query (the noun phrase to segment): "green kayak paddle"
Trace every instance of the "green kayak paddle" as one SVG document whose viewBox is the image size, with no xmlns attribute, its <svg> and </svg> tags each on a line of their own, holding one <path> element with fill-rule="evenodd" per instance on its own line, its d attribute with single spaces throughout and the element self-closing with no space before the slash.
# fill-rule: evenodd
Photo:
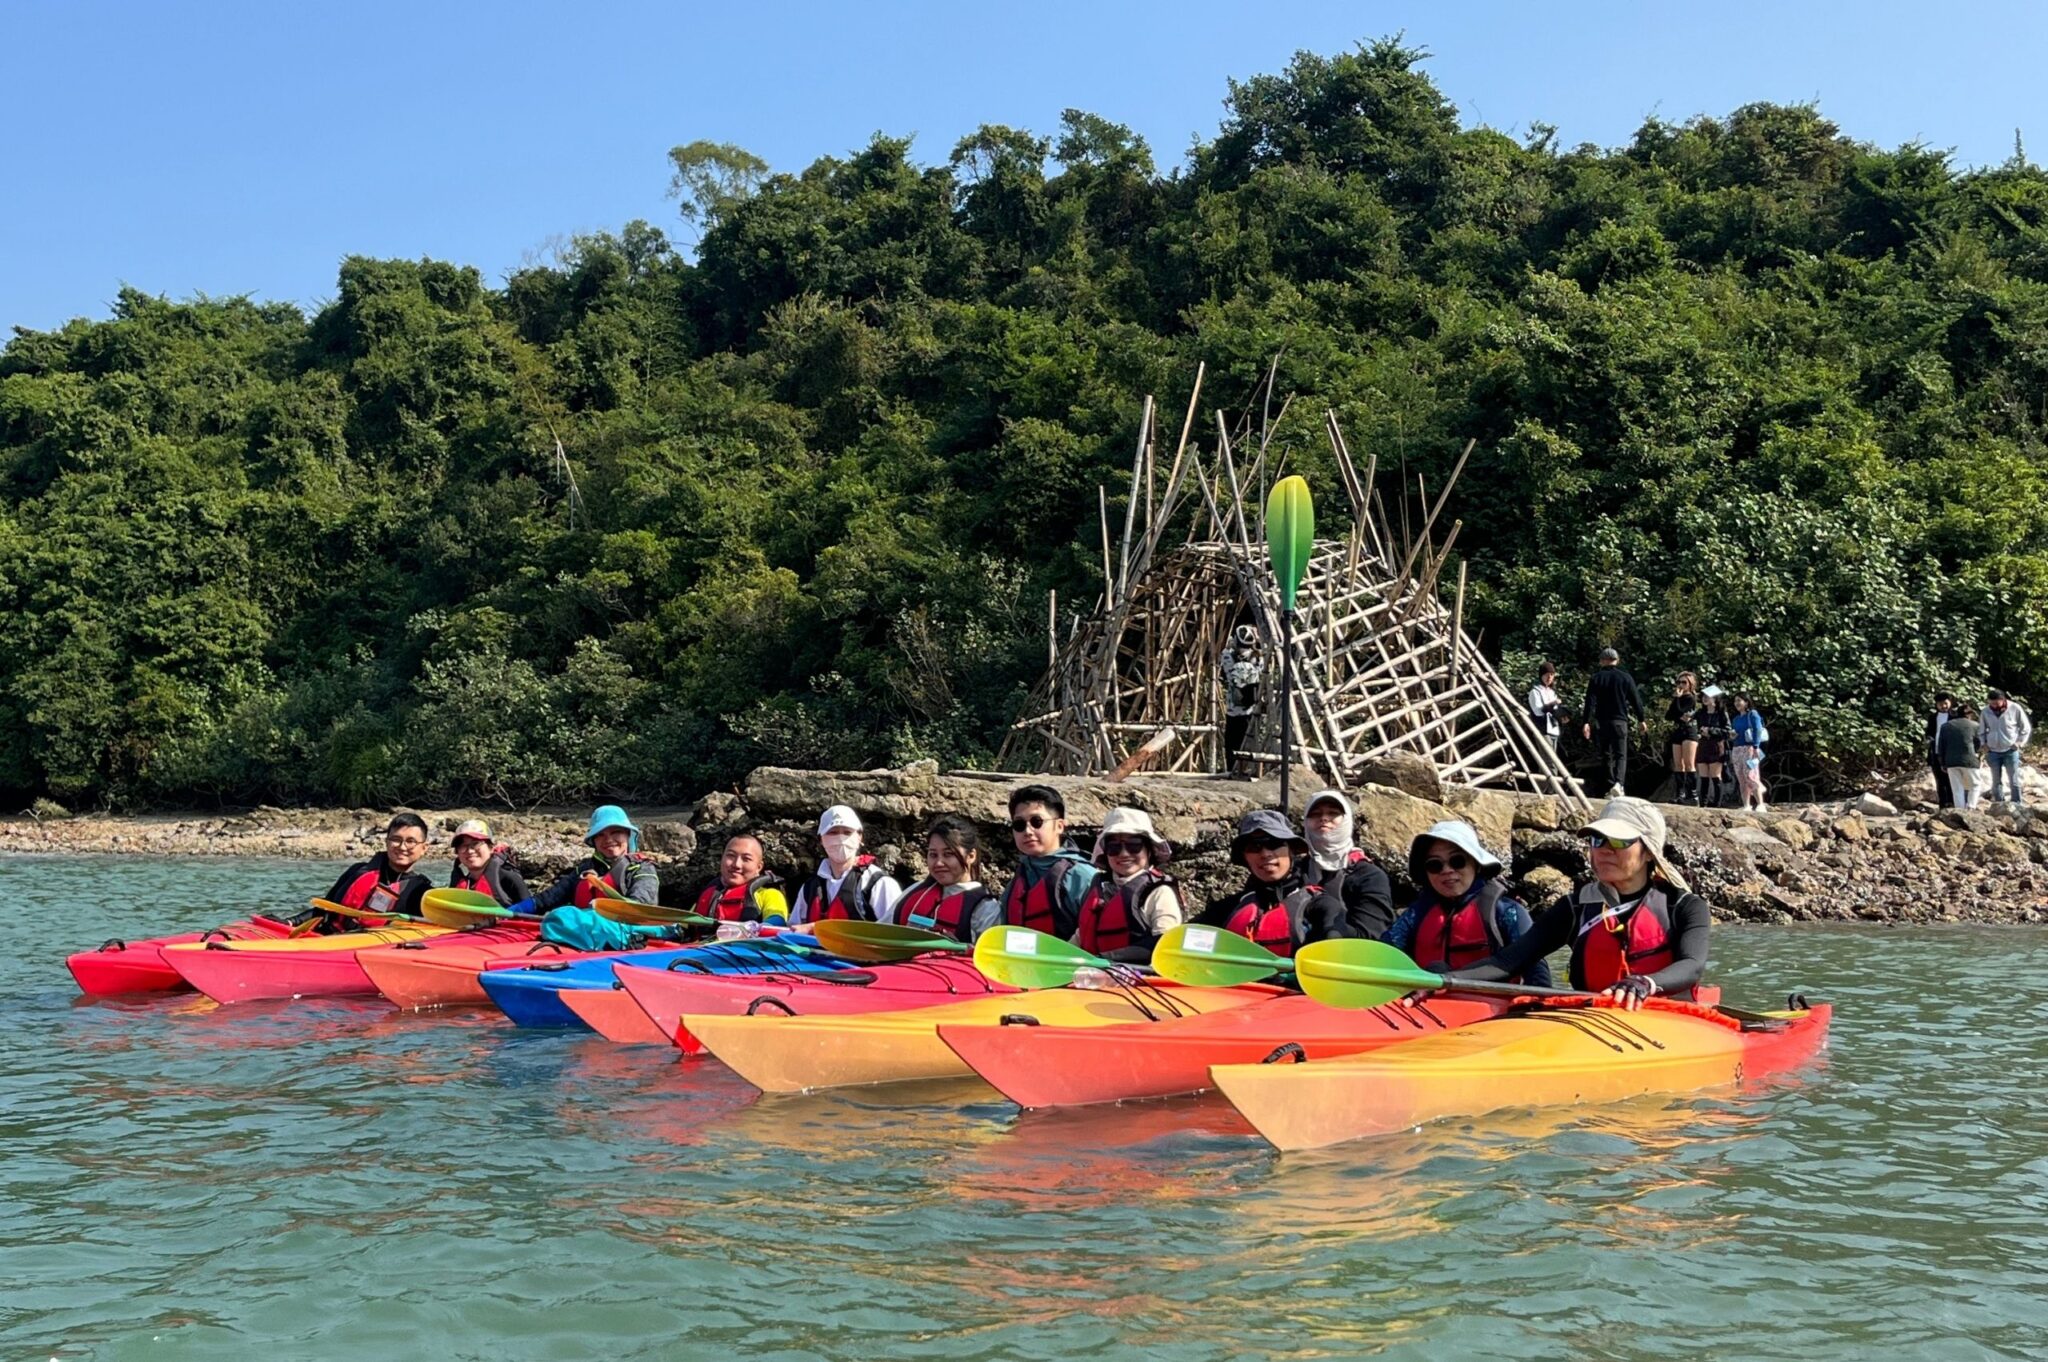
<svg viewBox="0 0 2048 1362">
<path fill-rule="evenodd" d="M 851 919 L 827 919 L 802 927 L 815 937 L 824 950 L 845 959 L 869 963 L 889 963 L 934 953 L 966 954 L 970 947 L 945 935 L 907 926 Z"/>
<path fill-rule="evenodd" d="M 974 947 L 974 963 L 987 977 L 1025 989 L 1055 988 L 1071 984 L 1079 970 L 1087 968 L 1109 971 L 1112 963 L 1054 936 L 1031 929 L 998 924 L 979 934 Z"/>
<path fill-rule="evenodd" d="M 1304 992 L 1327 1005 L 1356 1008 L 1379 1006 L 1415 992 L 1451 992 L 1488 996 L 1590 999 L 1599 995 L 1578 990 L 1537 987 L 1505 981 L 1481 981 L 1448 977 L 1419 968 L 1402 950 L 1382 942 L 1354 939 L 1332 939 L 1309 944 L 1295 953 L 1294 966 Z"/>
<path fill-rule="evenodd" d="M 460 929 L 487 924 L 511 916 L 510 911 L 489 895 L 480 892 L 453 888 L 437 888 L 426 892 L 421 899 L 421 916 L 427 921 L 436 925 Z"/>
<path fill-rule="evenodd" d="M 640 926 L 715 926 L 717 920 L 691 911 L 609 897 L 597 897 L 593 903 L 594 910 L 608 919 L 629 925 Z"/>
<path fill-rule="evenodd" d="M 1224 987 L 1256 982 L 1293 972 L 1291 962 L 1242 936 L 1216 927 L 1187 924 L 1171 929 L 1161 937 L 1153 951 L 1152 968 L 1166 979 L 1189 985 Z"/>
</svg>

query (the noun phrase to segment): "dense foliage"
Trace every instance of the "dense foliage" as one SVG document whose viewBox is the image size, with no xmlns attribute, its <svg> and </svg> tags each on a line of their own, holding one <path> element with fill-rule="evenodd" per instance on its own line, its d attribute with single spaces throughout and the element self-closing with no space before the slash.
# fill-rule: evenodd
<svg viewBox="0 0 2048 1362">
<path fill-rule="evenodd" d="M 1358 450 L 1437 484 L 1469 437 L 1479 444 L 1455 505 L 1476 589 L 1466 617 L 1519 680 L 1541 653 L 1577 668 L 1613 640 L 1648 683 L 1690 666 L 1755 693 L 1781 743 L 1836 771 L 1910 749 L 1918 706 L 1942 684 L 2048 680 L 2048 176 L 2025 161 L 1959 174 L 1939 151 L 1860 144 L 1807 107 L 1753 106 L 1680 125 L 1654 121 L 1611 151 L 1464 128 L 1409 49 L 1383 42 L 1231 86 L 1220 133 L 1167 173 L 1128 129 L 1072 111 L 1053 137 L 984 126 L 931 166 L 891 137 L 787 176 L 735 148 L 693 142 L 672 157 L 692 254 L 643 222 L 587 240 L 496 288 L 455 264 L 348 259 L 323 310 L 123 294 L 110 320 L 16 334 L 0 357 L 0 788 L 95 802 L 691 794 L 759 762 L 986 761 L 1042 657 L 1044 591 L 1093 600 L 1095 484 L 1117 489 L 1146 391 L 1171 408 L 1205 359 L 1215 402 L 1243 403 L 1275 351 L 1302 414 L 1281 431 L 1292 462 L 1334 500 L 1316 416 L 1333 406 Z"/>
</svg>

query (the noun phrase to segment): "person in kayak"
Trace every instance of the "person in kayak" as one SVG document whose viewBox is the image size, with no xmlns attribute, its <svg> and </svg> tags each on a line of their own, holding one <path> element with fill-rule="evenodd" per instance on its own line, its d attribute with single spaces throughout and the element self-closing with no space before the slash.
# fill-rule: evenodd
<svg viewBox="0 0 2048 1362">
<path fill-rule="evenodd" d="M 1172 859 L 1173 849 L 1156 831 L 1147 812 L 1119 806 L 1109 810 L 1094 849 L 1094 862 L 1102 871 L 1081 902 L 1074 945 L 1116 963 L 1149 964 L 1158 938 L 1184 920 L 1175 879 L 1160 868 Z"/>
<path fill-rule="evenodd" d="M 731 835 L 722 853 L 718 875 L 696 895 L 693 906 L 696 913 L 722 921 L 750 921 L 774 924 L 787 923 L 789 912 L 780 877 L 765 866 L 765 848 L 758 836 L 743 832 Z"/>
<path fill-rule="evenodd" d="M 324 897 L 330 901 L 380 914 L 418 916 L 421 897 L 432 885 L 431 880 L 416 868 L 430 840 L 427 825 L 419 815 L 407 812 L 394 815 L 387 824 L 384 837 L 385 850 L 344 870 Z M 361 930 L 362 921 L 309 909 L 286 920 L 297 926 L 320 917 L 325 919 L 319 932 Z"/>
<path fill-rule="evenodd" d="M 1313 795 L 1305 808 L 1304 835 L 1321 882 L 1335 890 L 1345 904 L 1350 935 L 1376 939 L 1384 937 L 1394 919 L 1391 882 L 1385 870 L 1356 845 L 1354 807 L 1342 793 L 1331 788 Z"/>
<path fill-rule="evenodd" d="M 1395 919 L 1384 940 L 1409 954 L 1422 967 L 1436 973 L 1478 964 L 1523 938 L 1532 928 L 1531 914 L 1522 903 L 1505 892 L 1500 878 L 1504 864 L 1484 848 L 1474 827 L 1461 819 L 1437 822 L 1411 842 L 1408 875 L 1417 888 L 1417 898 Z M 1548 963 L 1538 958 L 1516 981 L 1537 987 L 1551 987 Z"/>
<path fill-rule="evenodd" d="M 903 890 L 870 855 L 862 854 L 863 825 L 856 812 L 846 805 L 834 805 L 821 814 L 817 831 L 824 855 L 815 872 L 799 887 L 790 916 L 792 926 L 833 919 L 893 922 L 895 906 Z"/>
<path fill-rule="evenodd" d="M 935 819 L 926 835 L 926 877 L 904 893 L 895 906 L 897 924 L 937 932 L 970 945 L 982 931 L 1002 921 L 1002 902 L 981 884 L 984 871 L 979 834 L 972 822 L 951 813 Z"/>
<path fill-rule="evenodd" d="M 510 849 L 497 843 L 487 822 L 481 818 L 464 821 L 451 837 L 453 860 L 448 887 L 489 894 L 502 906 L 522 902 L 532 895 L 521 874 L 504 859 Z"/>
<path fill-rule="evenodd" d="M 651 904 L 658 903 L 659 879 L 655 866 L 638 852 L 640 832 L 620 806 L 608 805 L 597 808 L 591 816 L 583 842 L 595 853 L 583 859 L 534 897 L 534 912 L 543 914 L 568 906 L 587 910 L 600 896 Z"/>
<path fill-rule="evenodd" d="M 1625 796 L 1607 801 L 1597 818 L 1583 828 L 1595 877 L 1544 912 L 1528 933 L 1478 964 L 1449 971 L 1454 977 L 1499 981 L 1526 974 L 1536 962 L 1558 948 L 1570 948 L 1569 976 L 1572 988 L 1608 994 L 1635 1010 L 1651 995 L 1691 999 L 1707 965 L 1711 910 L 1665 856 L 1666 824 L 1661 814 L 1647 801 Z"/>
<path fill-rule="evenodd" d="M 1004 893 L 1002 920 L 1012 926 L 1027 927 L 1068 940 L 1078 928 L 1079 907 L 1098 875 L 1096 867 L 1066 839 L 1065 805 L 1059 793 L 1047 785 L 1033 784 L 1016 788 L 1009 797 L 1010 825 L 1019 859 L 1015 873 Z"/>
<path fill-rule="evenodd" d="M 1268 809 L 1245 814 L 1231 844 L 1230 861 L 1247 869 L 1249 880 L 1242 891 L 1211 901 L 1199 919 L 1245 937 L 1280 955 L 1291 956 L 1297 948 L 1315 941 L 1352 936 L 1342 898 L 1311 875 L 1310 844 L 1292 829 L 1283 811 Z"/>
</svg>

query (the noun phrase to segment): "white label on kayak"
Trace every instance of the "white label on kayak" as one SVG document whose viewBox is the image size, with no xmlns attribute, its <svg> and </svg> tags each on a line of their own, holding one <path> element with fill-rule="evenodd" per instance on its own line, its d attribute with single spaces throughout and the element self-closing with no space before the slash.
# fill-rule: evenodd
<svg viewBox="0 0 2048 1362">
<path fill-rule="evenodd" d="M 1005 952 L 1012 954 L 1036 955 L 1038 934 L 1028 929 L 1013 929 L 1006 932 L 1004 948 Z"/>
<path fill-rule="evenodd" d="M 1201 953 L 1214 954 L 1217 942 L 1217 929 L 1210 927 L 1190 927 L 1185 930 L 1182 941 L 1183 948 L 1190 953 Z"/>
</svg>

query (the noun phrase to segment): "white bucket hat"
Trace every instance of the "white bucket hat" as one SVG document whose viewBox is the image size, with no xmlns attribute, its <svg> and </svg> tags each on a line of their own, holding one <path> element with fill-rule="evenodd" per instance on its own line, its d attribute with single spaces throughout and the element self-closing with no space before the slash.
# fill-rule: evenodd
<svg viewBox="0 0 2048 1362">
<path fill-rule="evenodd" d="M 1103 842 L 1110 836 L 1140 835 L 1152 845 L 1154 866 L 1163 865 L 1172 859 L 1173 847 L 1157 833 L 1148 813 L 1135 808 L 1117 807 L 1107 811 L 1102 829 L 1095 842 L 1092 860 L 1098 867 L 1106 867 L 1107 860 Z"/>
</svg>

